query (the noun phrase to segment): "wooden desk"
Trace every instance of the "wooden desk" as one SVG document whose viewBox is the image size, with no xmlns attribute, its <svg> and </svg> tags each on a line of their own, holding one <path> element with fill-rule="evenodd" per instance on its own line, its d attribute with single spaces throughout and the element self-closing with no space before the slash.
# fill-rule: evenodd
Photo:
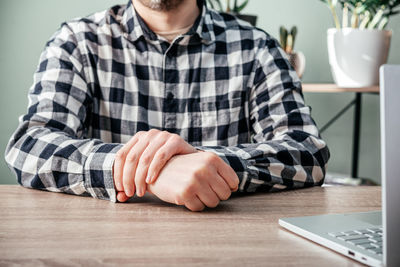
<svg viewBox="0 0 400 267">
<path fill-rule="evenodd" d="M 381 204 L 380 187 L 344 187 L 314 188 L 278 193 L 235 197 L 223 203 L 217 208 L 198 213 L 191 212 L 182 207 L 167 204 L 157 200 L 150 196 L 126 204 L 109 202 L 95 199 L 26 189 L 19 186 L 0 186 L 0 267 L 15 262 L 28 265 L 75 265 L 96 266 L 100 264 L 111 265 L 180 265 L 213 266 L 217 265 L 230 266 L 359 266 L 358 263 L 327 249 L 286 231 L 278 226 L 278 219 L 282 217 L 347 212 L 379 210 Z"/>
<path fill-rule="evenodd" d="M 366 93 L 379 95 L 380 90 L 379 86 L 375 86 L 360 88 L 340 88 L 333 84 L 310 84 L 304 83 L 302 85 L 304 93 L 355 93 L 354 99 L 343 108 L 330 120 L 326 124 L 320 128 L 320 132 L 322 133 L 329 127 L 338 119 L 350 108 L 354 106 L 353 146 L 352 157 L 352 161 L 351 176 L 358 179 L 359 154 L 359 150 L 361 134 L 361 118 L 362 98 L 362 94 Z"/>
<path fill-rule="evenodd" d="M 320 84 L 314 83 L 304 83 L 303 86 L 303 92 L 312 93 L 341 93 L 345 92 L 360 93 L 379 93 L 380 91 L 379 86 L 375 86 L 360 88 L 339 88 L 337 85 L 333 84 L 324 83 Z"/>
</svg>

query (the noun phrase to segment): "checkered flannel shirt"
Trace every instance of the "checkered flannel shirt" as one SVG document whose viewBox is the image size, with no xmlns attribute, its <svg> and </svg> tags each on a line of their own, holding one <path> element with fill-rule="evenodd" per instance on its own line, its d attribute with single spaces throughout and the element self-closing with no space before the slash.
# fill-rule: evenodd
<svg viewBox="0 0 400 267">
<path fill-rule="evenodd" d="M 323 182 L 329 151 L 310 115 L 310 109 L 304 103 L 299 79 L 276 40 L 264 32 L 230 15 L 218 13 L 201 4 L 202 12 L 189 32 L 178 37 L 171 43 L 149 30 L 130 2 L 90 16 L 64 23 L 47 44 L 34 77 L 34 83 L 29 92 L 29 105 L 27 114 L 20 117 L 20 125 L 10 140 L 6 152 L 6 161 L 15 174 L 19 183 L 26 187 L 80 195 L 90 195 L 96 198 L 116 201 L 112 170 L 115 154 L 135 133 L 153 128 L 178 134 L 196 148 L 216 153 L 235 170 L 240 179 L 239 192 L 271 191 L 275 189 L 298 188 L 319 185 Z"/>
</svg>

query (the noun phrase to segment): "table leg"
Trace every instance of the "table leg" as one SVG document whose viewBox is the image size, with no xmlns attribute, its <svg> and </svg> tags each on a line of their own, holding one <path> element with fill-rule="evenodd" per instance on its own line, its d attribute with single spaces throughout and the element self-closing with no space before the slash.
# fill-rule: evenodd
<svg viewBox="0 0 400 267">
<path fill-rule="evenodd" d="M 360 138 L 361 118 L 362 95 L 361 93 L 356 93 L 355 100 L 354 122 L 353 137 L 353 141 L 352 168 L 351 173 L 352 171 L 352 177 L 357 178 L 358 178 L 359 153 Z"/>
</svg>

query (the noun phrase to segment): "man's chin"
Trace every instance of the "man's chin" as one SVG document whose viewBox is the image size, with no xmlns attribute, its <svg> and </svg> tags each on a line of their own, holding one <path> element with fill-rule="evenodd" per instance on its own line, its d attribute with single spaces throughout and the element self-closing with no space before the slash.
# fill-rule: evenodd
<svg viewBox="0 0 400 267">
<path fill-rule="evenodd" d="M 177 8 L 184 0 L 136 0 L 138 1 L 139 1 L 145 6 L 153 10 L 160 11 L 169 11 Z"/>
</svg>

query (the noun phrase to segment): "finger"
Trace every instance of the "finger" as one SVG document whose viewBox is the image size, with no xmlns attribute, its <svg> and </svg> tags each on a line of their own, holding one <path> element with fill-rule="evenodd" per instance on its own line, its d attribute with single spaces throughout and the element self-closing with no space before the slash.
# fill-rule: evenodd
<svg viewBox="0 0 400 267">
<path fill-rule="evenodd" d="M 197 196 L 195 196 L 189 199 L 184 202 L 186 207 L 190 210 L 193 211 L 200 211 L 204 210 L 205 206 Z"/>
<path fill-rule="evenodd" d="M 117 192 L 117 200 L 120 202 L 125 202 L 129 199 L 124 192 Z"/>
<path fill-rule="evenodd" d="M 220 200 L 217 195 L 211 188 L 208 184 L 206 184 L 201 187 L 201 191 L 197 193 L 198 198 L 200 199 L 202 203 L 208 207 L 213 208 L 214 208 L 219 204 Z"/>
<path fill-rule="evenodd" d="M 231 195 L 231 190 L 225 181 L 221 176 L 217 174 L 214 178 L 210 178 L 209 180 L 209 184 L 211 188 L 217 195 L 220 200 L 228 200 Z"/>
<path fill-rule="evenodd" d="M 237 190 L 239 182 L 239 179 L 235 171 L 227 164 L 221 159 L 221 162 L 218 163 L 217 168 L 218 173 L 226 182 L 232 190 Z"/>
<path fill-rule="evenodd" d="M 131 148 L 131 149 L 126 157 L 126 158 L 123 171 L 123 182 L 124 190 L 126 194 L 128 197 L 132 197 L 135 193 L 135 175 L 138 162 L 143 152 L 147 146 L 148 142 L 147 138 L 143 137 Z"/>
<path fill-rule="evenodd" d="M 153 137 L 149 144 L 144 151 L 141 156 L 138 162 L 137 169 L 136 167 L 135 182 L 137 195 L 140 197 L 144 195 L 146 187 L 146 178 L 148 174 L 149 165 L 154 162 L 154 156 L 160 148 L 164 145 L 167 140 L 167 135 L 157 135 Z"/>
<path fill-rule="evenodd" d="M 148 173 L 146 179 L 146 183 L 150 184 L 156 181 L 157 178 L 160 172 L 169 160 L 175 155 L 176 155 L 176 148 L 166 144 L 158 150 L 155 154 L 153 160 L 152 160 L 148 169 Z"/>
<path fill-rule="evenodd" d="M 119 191 L 124 191 L 123 184 L 123 170 L 125 162 L 126 156 L 132 147 L 136 144 L 139 139 L 139 136 L 143 134 L 143 132 L 139 132 L 133 137 L 117 152 L 113 168 L 113 175 L 115 186 L 118 192 Z"/>
<path fill-rule="evenodd" d="M 189 144 L 180 137 L 173 134 L 172 138 L 169 138 L 165 144 L 156 152 L 152 161 L 148 169 L 148 174 L 146 179 L 146 183 L 150 184 L 155 182 L 160 172 L 168 161 L 174 156 L 178 154 L 186 154 L 198 152 L 195 148 Z"/>
<path fill-rule="evenodd" d="M 179 196 L 175 196 L 175 204 L 178 205 L 184 205 L 185 204 L 181 197 Z"/>
</svg>

